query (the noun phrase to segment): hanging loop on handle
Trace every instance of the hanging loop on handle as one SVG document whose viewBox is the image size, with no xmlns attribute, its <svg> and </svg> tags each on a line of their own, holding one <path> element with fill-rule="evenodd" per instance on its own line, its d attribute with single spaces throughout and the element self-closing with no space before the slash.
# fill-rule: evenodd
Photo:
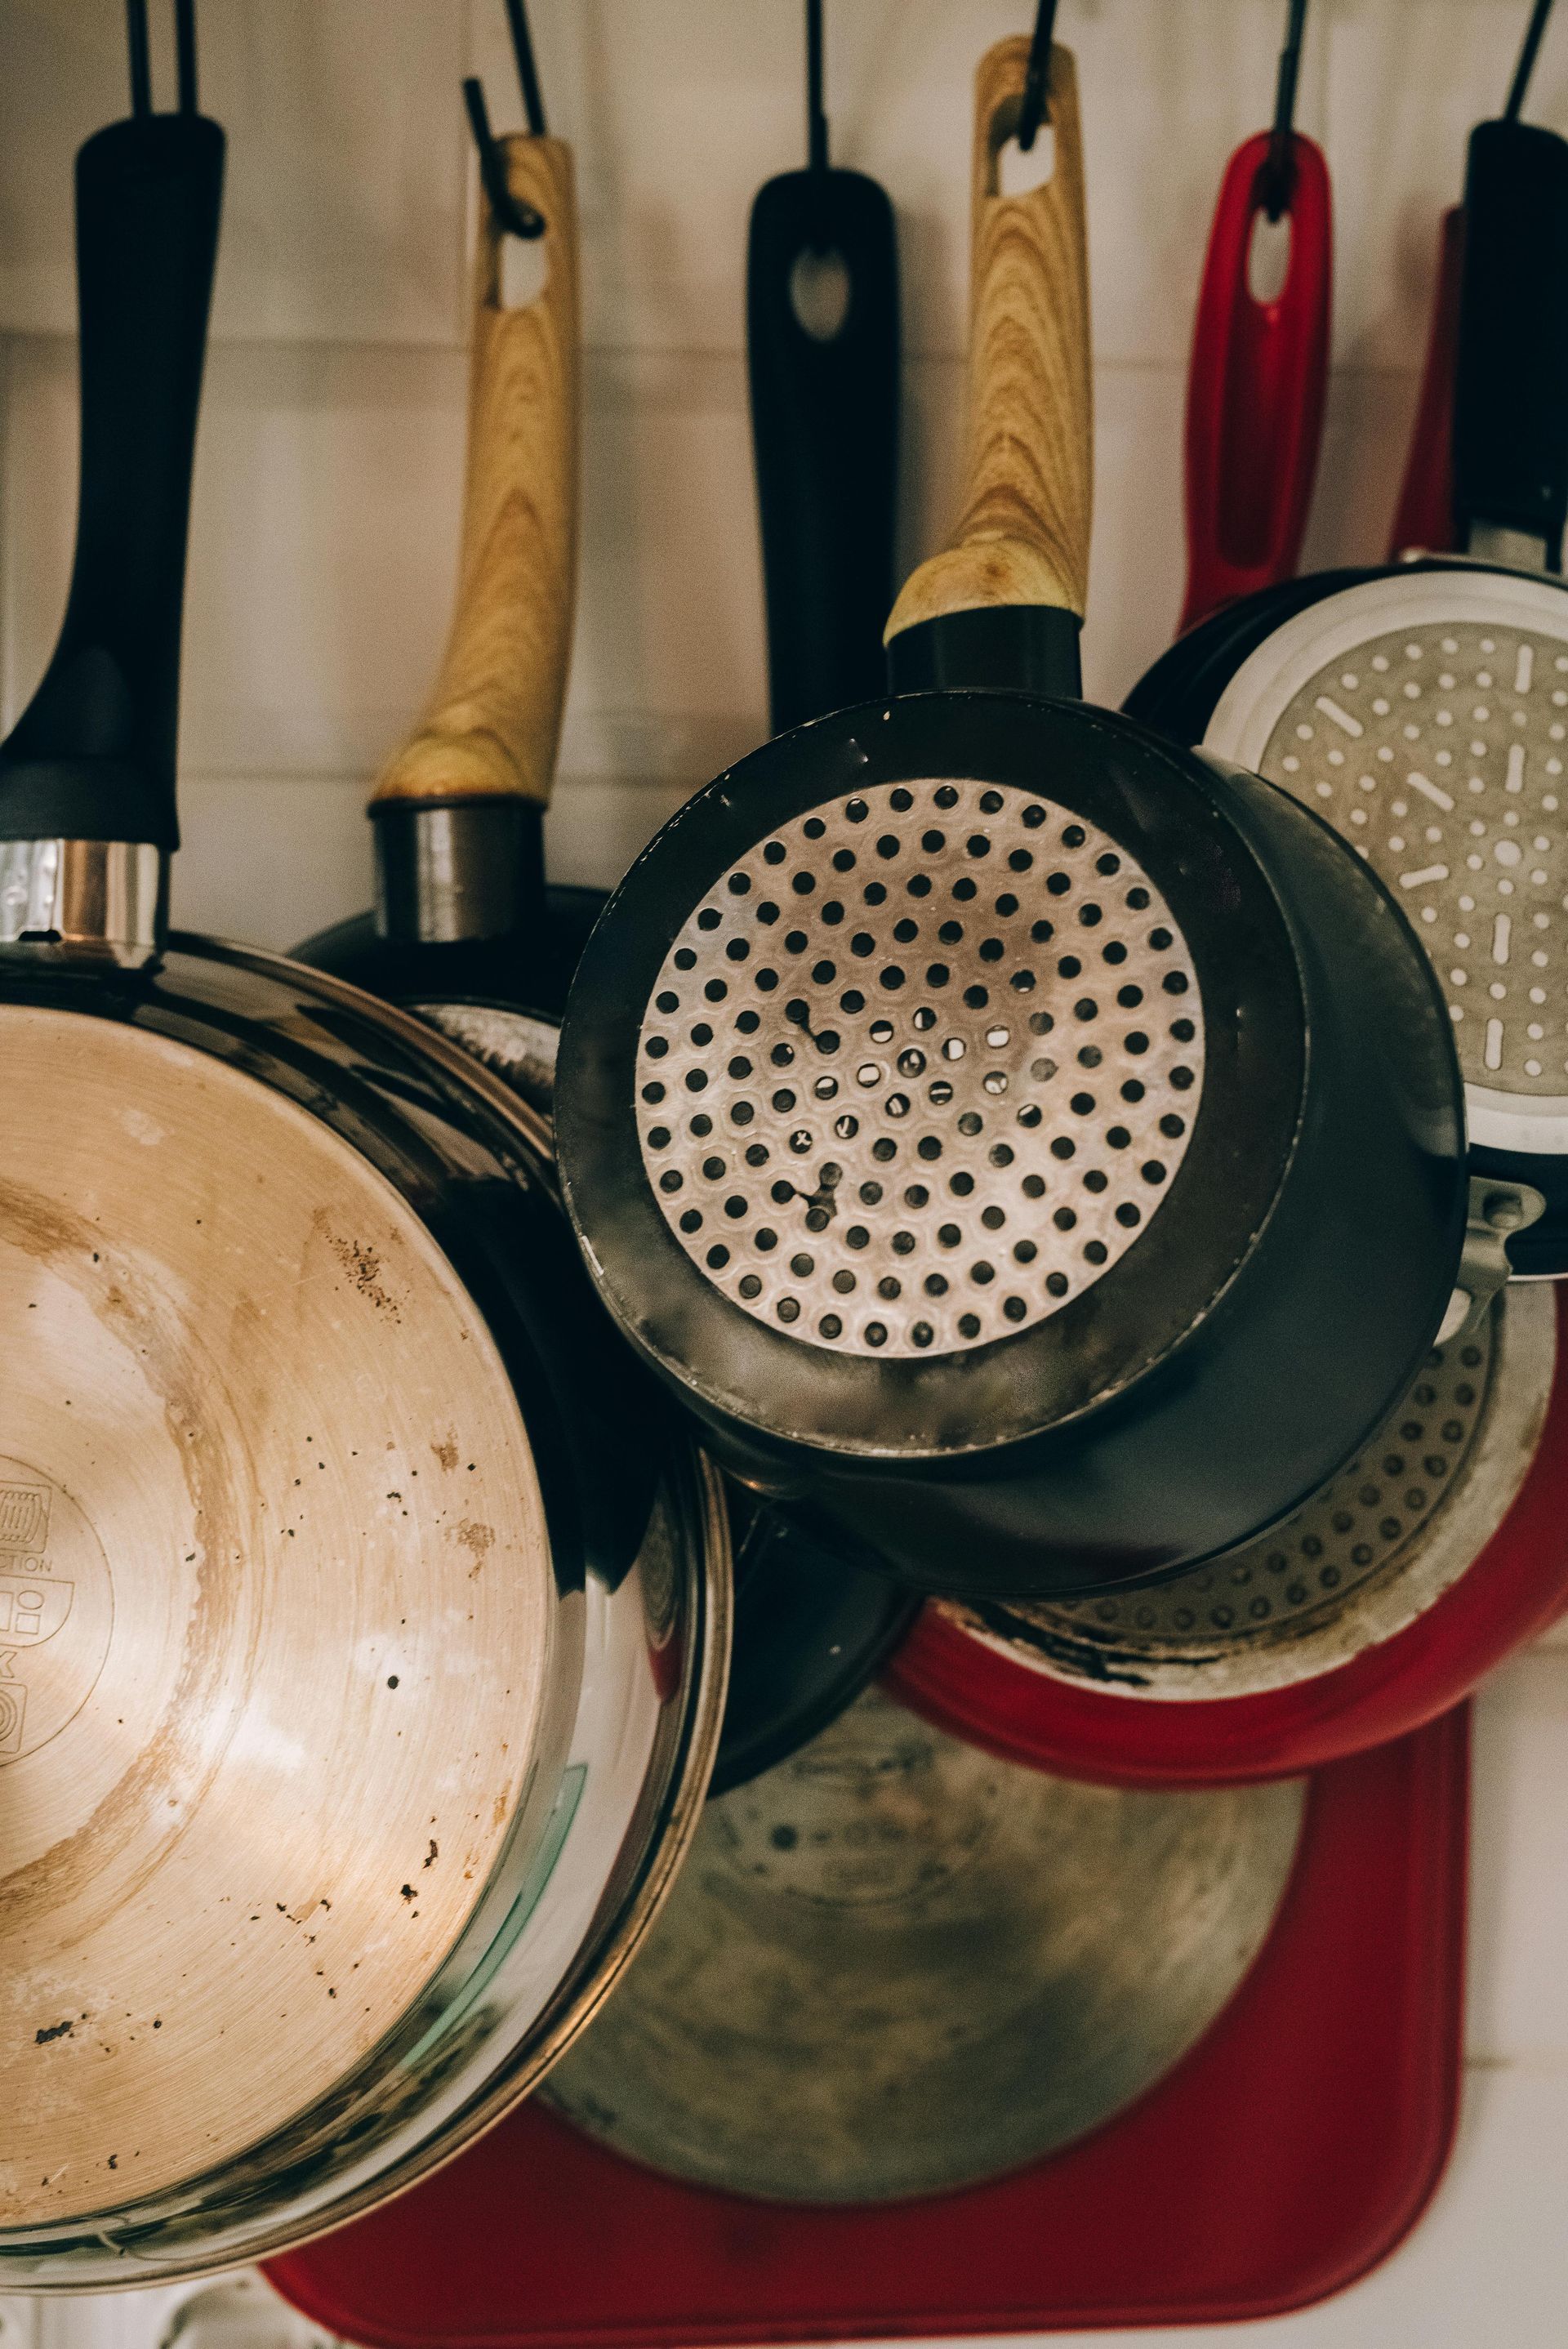
<svg viewBox="0 0 1568 2349">
<path fill-rule="evenodd" d="M 1055 158 L 1052 179 L 1021 197 L 998 193 L 998 155 L 1017 129 L 1030 48 L 1026 36 L 996 45 L 981 62 L 976 79 L 968 441 L 963 512 L 948 549 L 922 564 L 904 585 L 887 626 L 887 642 L 919 625 L 968 610 L 1040 606 L 1082 617 L 1086 601 L 1091 505 L 1090 350 L 1083 161 L 1075 67 L 1070 51 L 1054 47 L 1049 67 Z"/>
<path fill-rule="evenodd" d="M 475 273 L 465 504 L 457 605 L 438 678 L 414 732 L 378 779 L 370 803 L 373 812 L 394 803 L 442 805 L 503 797 L 547 805 L 556 761 L 575 603 L 579 387 L 578 283 L 572 155 L 564 142 L 544 137 L 511 137 L 498 143 L 511 203 L 538 214 L 544 227 L 547 283 L 533 303 L 509 309 L 500 301 L 500 243 L 509 228 L 486 203 Z"/>
</svg>

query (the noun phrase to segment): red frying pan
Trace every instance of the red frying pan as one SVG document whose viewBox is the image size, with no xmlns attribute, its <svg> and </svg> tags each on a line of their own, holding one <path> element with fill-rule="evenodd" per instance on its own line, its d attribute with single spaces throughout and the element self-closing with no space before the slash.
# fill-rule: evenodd
<svg viewBox="0 0 1568 2349">
<path fill-rule="evenodd" d="M 1406 1733 L 1459 1702 L 1496 1663 L 1556 1618 L 1568 1598 L 1568 1299 L 1543 1285 L 1508 1289 L 1480 1329 L 1431 1355 L 1408 1392 L 1344 1473 L 1268 1536 L 1220 1561 L 1150 1589 L 1068 1605 L 929 1604 L 888 1675 L 899 1696 L 925 1715 L 996 1753 L 1057 1772 L 1113 1783 L 1172 1785 L 1237 1782 L 1292 1775 Z"/>
<path fill-rule="evenodd" d="M 1320 448 L 1329 355 L 1332 229 L 1328 172 L 1322 150 L 1291 127 L 1306 0 L 1291 0 L 1273 129 L 1247 140 L 1230 159 L 1217 200 L 1198 303 L 1189 378 L 1185 439 L 1185 495 L 1189 573 L 1180 626 L 1184 630 L 1237 597 L 1294 575 L 1298 563 Z M 1284 282 L 1264 299 L 1253 290 L 1253 266 L 1260 221 L 1288 223 L 1289 249 Z"/>
</svg>

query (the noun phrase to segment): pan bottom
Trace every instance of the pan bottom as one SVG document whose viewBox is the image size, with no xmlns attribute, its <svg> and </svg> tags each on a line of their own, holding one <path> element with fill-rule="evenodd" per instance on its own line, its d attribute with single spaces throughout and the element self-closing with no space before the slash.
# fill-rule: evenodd
<svg viewBox="0 0 1568 2349">
<path fill-rule="evenodd" d="M 613 2149 L 689 2182 L 779 2202 L 827 2205 L 892 2201 L 977 2184 L 1053 2151 L 1105 2122 L 1167 2073 L 1224 2007 L 1264 1941 L 1289 1876 L 1304 1810 L 1304 1781 L 1220 1792 L 1154 1794 L 1078 1785 L 996 1760 L 921 1723 L 882 1691 L 870 1691 L 829 1731 L 778 1770 L 709 1805 L 680 1882 L 628 1977 L 542 2092 L 556 2109 Z"/>
</svg>

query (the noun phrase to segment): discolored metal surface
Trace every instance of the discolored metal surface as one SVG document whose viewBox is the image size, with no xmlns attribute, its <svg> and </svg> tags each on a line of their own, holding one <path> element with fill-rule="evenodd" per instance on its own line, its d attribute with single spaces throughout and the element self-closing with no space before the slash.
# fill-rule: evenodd
<svg viewBox="0 0 1568 2349">
<path fill-rule="evenodd" d="M 559 1034 L 558 1022 L 541 1015 L 492 1004 L 457 1002 L 418 1002 L 408 1007 L 498 1075 L 546 1116 L 551 1109 Z"/>
<path fill-rule="evenodd" d="M 1323 815 L 1363 854 L 1395 895 L 1425 946 L 1444 990 L 1470 1098 L 1472 1139 L 1498 1149 L 1568 1148 L 1568 832 L 1563 813 L 1568 740 L 1568 598 L 1561 635 L 1543 628 L 1540 584 L 1480 573 L 1412 575 L 1345 591 L 1286 622 L 1235 675 L 1206 730 L 1206 745 L 1253 766 Z"/>
<path fill-rule="evenodd" d="M 1479 1330 L 1433 1352 L 1398 1406 L 1346 1469 L 1279 1526 L 1231 1556 L 1140 1591 L 1055 1603 L 1020 1601 L 979 1608 L 937 1602 L 950 1619 L 1046 1674 L 1131 1696 L 1179 1701 L 1243 1696 L 1312 1680 L 1407 1627 L 1471 1567 L 1509 1510 L 1538 1446 L 1556 1361 L 1554 1304 L 1549 1292 L 1514 1287 L 1500 1299 Z"/>
<path fill-rule="evenodd" d="M 925 781 L 832 800 L 783 825 L 724 874 L 684 924 L 666 956 L 641 1023 L 637 1112 L 644 1165 L 668 1226 L 709 1280 L 758 1320 L 808 1342 L 858 1355 L 952 1355 L 1037 1324 L 1103 1277 L 1146 1229 L 1184 1154 L 1203 1079 L 1202 1015 L 1190 952 L 1161 895 L 1128 852 L 1094 825 L 1026 791 Z"/>
<path fill-rule="evenodd" d="M 0 1133 L 0 2230 L 25 2229 L 150 2197 L 234 2157 L 312 2104 L 404 2015 L 480 1900 L 532 1768 L 549 1770 L 550 1675 L 576 1676 L 556 1627 L 545 1517 L 530 1442 L 486 1322 L 421 1224 L 387 1181 L 317 1119 L 208 1054 L 120 1023 L 15 1006 L 0 1013 L 0 1063 L 12 1112 Z"/>
<path fill-rule="evenodd" d="M 581 2127 L 622 2152 L 691 2181 L 766 2199 L 824 2204 L 886 2200 L 953 2188 L 1006 2171 L 1082 2136 L 1160 2078 L 1218 2014 L 1259 1951 L 1294 1861 L 1305 1796 L 1301 1782 L 1222 1792 L 1153 1794 L 1079 1785 L 997 1761 L 918 1722 L 885 1694 L 872 1691 L 813 1745 L 764 1778 L 710 1805 L 681 1881 L 635 1965 L 589 2033 L 554 2070 L 545 2095 Z"/>
</svg>

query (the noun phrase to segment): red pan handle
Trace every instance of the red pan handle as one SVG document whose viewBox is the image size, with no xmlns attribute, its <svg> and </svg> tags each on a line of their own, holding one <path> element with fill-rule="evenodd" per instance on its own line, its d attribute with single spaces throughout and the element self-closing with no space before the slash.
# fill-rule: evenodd
<svg viewBox="0 0 1568 2349">
<path fill-rule="evenodd" d="M 1291 133 L 1290 254 L 1285 280 L 1274 300 L 1260 303 L 1249 289 L 1248 271 L 1254 225 L 1263 209 L 1272 134 L 1263 132 L 1243 144 L 1230 160 L 1217 202 L 1199 298 L 1189 380 L 1186 424 L 1186 508 L 1190 571 L 1181 625 L 1184 629 L 1231 600 L 1292 575 L 1299 557 L 1320 446 L 1328 365 L 1332 240 L 1331 204 L 1327 167 L 1318 145 L 1299 133 Z"/>
<path fill-rule="evenodd" d="M 1463 208 L 1456 204 L 1444 213 L 1441 223 L 1438 275 L 1422 380 L 1405 472 L 1389 541 L 1389 560 L 1397 560 L 1408 549 L 1451 553 L 1456 545 L 1452 474 L 1452 429 L 1463 246 Z"/>
</svg>

